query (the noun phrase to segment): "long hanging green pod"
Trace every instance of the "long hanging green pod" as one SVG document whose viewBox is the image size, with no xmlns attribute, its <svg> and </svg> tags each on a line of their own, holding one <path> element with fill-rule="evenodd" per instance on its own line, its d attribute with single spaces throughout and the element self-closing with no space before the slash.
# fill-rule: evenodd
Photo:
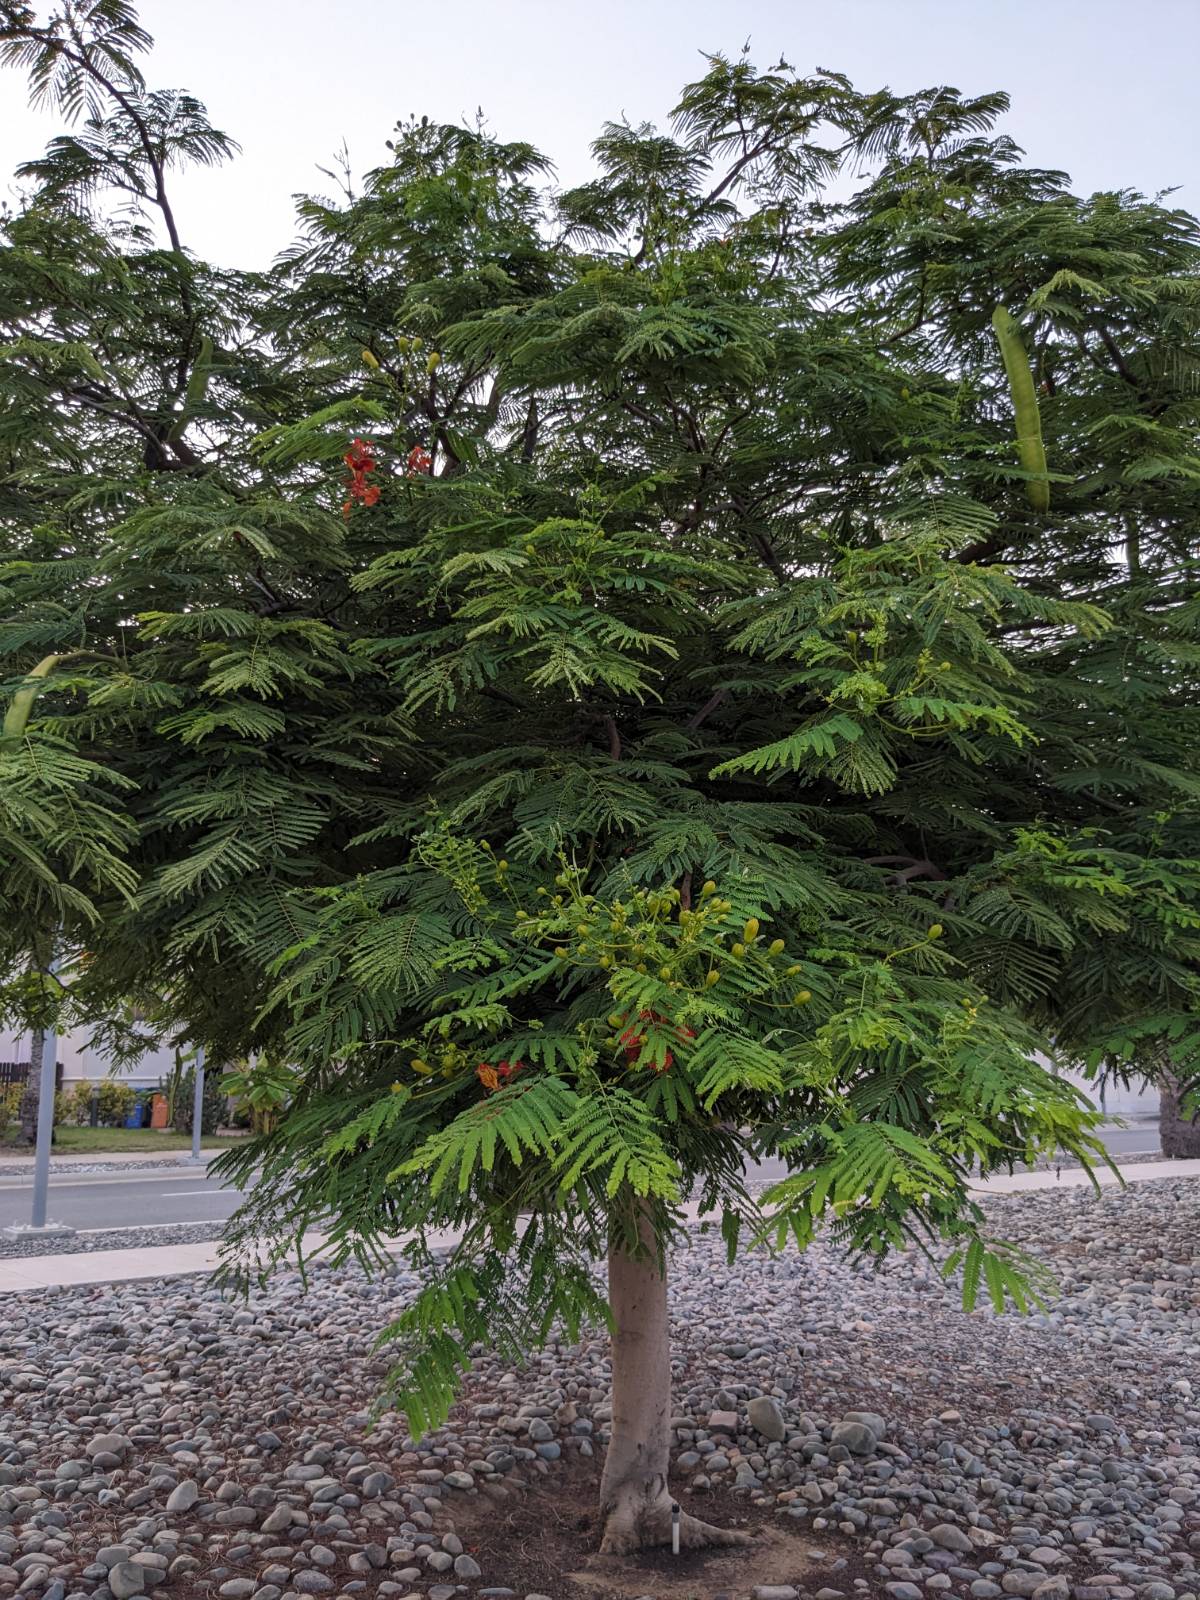
<svg viewBox="0 0 1200 1600">
<path fill-rule="evenodd" d="M 208 335 L 201 336 L 199 351 L 191 373 L 185 393 L 183 406 L 170 431 L 169 440 L 174 441 L 180 438 L 184 430 L 204 401 L 213 365 L 213 344 Z"/>
<path fill-rule="evenodd" d="M 21 688 L 15 692 L 4 718 L 1 736 L 5 739 L 20 737 L 24 732 L 35 701 L 47 678 L 58 664 L 69 656 L 53 654 L 44 658 L 31 670 Z"/>
<path fill-rule="evenodd" d="M 1026 480 L 1025 488 L 1031 507 L 1040 512 L 1048 512 L 1050 504 L 1049 484 L 1046 478 L 1047 464 L 1041 429 L 1040 415 L 1032 373 L 1017 323 L 1005 307 L 997 306 L 993 312 L 992 323 L 1000 347 L 1014 407 L 1018 448 L 1021 463 L 1027 472 L 1040 475 Z"/>
</svg>

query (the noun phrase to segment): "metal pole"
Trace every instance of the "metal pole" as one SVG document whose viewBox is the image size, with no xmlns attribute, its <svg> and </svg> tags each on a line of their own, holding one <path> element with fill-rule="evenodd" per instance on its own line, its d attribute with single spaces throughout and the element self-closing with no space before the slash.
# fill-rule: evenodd
<svg viewBox="0 0 1200 1600">
<path fill-rule="evenodd" d="M 44 1031 L 40 1075 L 38 1113 L 36 1135 L 32 1222 L 34 1228 L 45 1228 L 48 1205 L 49 1173 L 55 1106 L 57 1035 L 52 1027 Z M 49 972 L 52 976 L 58 973 L 60 962 L 56 955 L 49 963 Z"/>
<path fill-rule="evenodd" d="M 205 1054 L 203 1046 L 197 1046 L 194 1074 L 194 1091 L 192 1137 L 192 1160 L 199 1163 L 201 1152 L 201 1127 L 204 1090 Z"/>
</svg>

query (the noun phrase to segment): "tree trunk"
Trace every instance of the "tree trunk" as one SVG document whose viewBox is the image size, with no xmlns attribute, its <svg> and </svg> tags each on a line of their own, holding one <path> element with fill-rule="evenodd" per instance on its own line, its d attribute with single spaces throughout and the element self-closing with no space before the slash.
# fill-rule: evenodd
<svg viewBox="0 0 1200 1600">
<path fill-rule="evenodd" d="M 1200 1158 L 1200 1115 L 1193 1111 L 1183 1111 L 1180 1104 L 1184 1094 L 1184 1086 L 1176 1075 L 1168 1070 L 1162 1070 L 1159 1075 L 1160 1095 L 1160 1139 L 1163 1155 L 1172 1158 Z"/>
<path fill-rule="evenodd" d="M 645 1206 L 637 1215 L 641 1250 L 633 1256 L 617 1240 L 610 1246 L 608 1258 L 609 1297 L 614 1327 L 612 1342 L 612 1428 L 601 1481 L 600 1507 L 604 1525 L 601 1554 L 625 1554 L 650 1546 L 670 1543 L 673 1499 L 668 1487 L 670 1432 L 670 1352 L 665 1261 Z M 717 1528 L 686 1514 L 680 1518 L 680 1545 L 686 1549 L 747 1543 L 746 1534 Z"/>
<path fill-rule="evenodd" d="M 46 1042 L 46 1034 L 44 1028 L 36 1028 L 31 1032 L 28 1076 L 25 1083 L 20 1106 L 20 1133 L 22 1141 L 31 1145 L 35 1144 L 39 1109 L 41 1073 Z"/>
</svg>

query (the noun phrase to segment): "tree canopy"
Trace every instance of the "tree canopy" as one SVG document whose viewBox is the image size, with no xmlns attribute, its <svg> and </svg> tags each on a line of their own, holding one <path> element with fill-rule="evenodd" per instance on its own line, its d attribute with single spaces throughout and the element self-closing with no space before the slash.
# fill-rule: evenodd
<svg viewBox="0 0 1200 1600">
<path fill-rule="evenodd" d="M 592 181 L 564 191 L 544 155 L 477 127 L 405 119 L 362 184 L 300 201 L 297 241 L 267 273 L 215 270 L 186 249 L 166 189 L 171 166 L 234 152 L 191 95 L 146 89 L 136 59 L 147 42 L 124 0 L 71 0 L 49 25 L 7 4 L 6 51 L 75 127 L 22 170 L 27 196 L 0 249 L 0 637 L 11 709 L 0 748 L 5 962 L 13 974 L 44 967 L 50 943 L 76 954 L 71 1003 L 95 1021 L 149 994 L 225 1060 L 258 1054 L 290 1109 L 226 1169 L 258 1180 L 236 1237 L 270 1255 L 330 1216 L 334 1252 L 370 1251 L 388 1234 L 453 1224 L 464 1239 L 391 1333 L 406 1357 L 395 1390 L 418 1427 L 443 1412 L 473 1339 L 519 1350 L 601 1307 L 590 1266 L 617 1239 L 666 1238 L 696 1188 L 730 1240 L 835 1230 L 861 1250 L 949 1238 L 968 1293 L 1025 1296 L 1018 1260 L 983 1233 L 969 1178 L 1056 1147 L 1095 1154 L 1090 1115 L 1035 1056 L 1128 1063 L 1163 1048 L 1181 1073 L 1195 1060 L 1200 904 L 1197 514 L 1200 509 L 1200 226 L 1162 196 L 1073 193 L 1066 174 L 1030 168 L 1003 131 L 1004 94 L 859 92 L 843 76 L 713 55 L 663 128 L 621 121 L 600 130 Z M 792 1175 L 760 1203 L 742 1176 L 748 1157 L 781 1153 Z"/>
</svg>

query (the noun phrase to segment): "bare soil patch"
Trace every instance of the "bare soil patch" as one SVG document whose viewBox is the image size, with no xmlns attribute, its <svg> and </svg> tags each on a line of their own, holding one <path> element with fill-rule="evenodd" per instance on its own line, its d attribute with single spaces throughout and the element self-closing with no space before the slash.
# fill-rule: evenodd
<svg viewBox="0 0 1200 1600">
<path fill-rule="evenodd" d="M 787 1584 L 812 1591 L 825 1585 L 848 1589 L 852 1578 L 867 1575 L 860 1555 L 849 1543 L 784 1526 L 769 1508 L 754 1505 L 744 1496 L 725 1491 L 683 1498 L 687 1509 L 711 1522 L 751 1533 L 751 1544 L 733 1549 L 671 1553 L 669 1547 L 645 1552 L 636 1557 L 609 1557 L 597 1553 L 602 1529 L 597 1510 L 600 1462 L 555 1462 L 555 1470 L 511 1500 L 497 1505 L 484 1498 L 454 1505 L 454 1527 L 486 1573 L 504 1574 L 500 1580 L 520 1597 L 530 1593 L 587 1600 L 741 1600 L 758 1584 Z M 848 1562 L 831 1573 L 831 1566 L 840 1556 Z"/>
</svg>

